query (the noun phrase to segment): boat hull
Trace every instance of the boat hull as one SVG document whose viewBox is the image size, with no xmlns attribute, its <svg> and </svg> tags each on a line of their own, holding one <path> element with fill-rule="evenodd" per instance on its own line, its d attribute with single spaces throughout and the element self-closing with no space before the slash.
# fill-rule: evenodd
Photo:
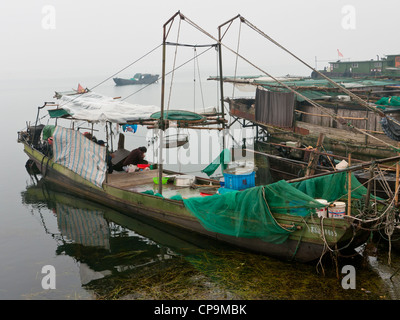
<svg viewBox="0 0 400 320">
<path fill-rule="evenodd" d="M 138 219 L 142 218 L 160 223 L 166 227 L 171 226 L 212 238 L 240 248 L 286 260 L 295 260 L 301 262 L 310 262 L 318 259 L 325 254 L 327 246 L 334 248 L 355 248 L 367 240 L 368 233 L 356 229 L 348 219 L 327 219 L 323 221 L 315 217 L 304 218 L 299 216 L 281 215 L 275 215 L 275 219 L 282 225 L 297 225 L 297 230 L 291 233 L 288 239 L 283 243 L 279 244 L 267 242 L 261 239 L 241 238 L 208 231 L 202 225 L 186 208 L 183 202 L 159 197 L 112 186 L 105 182 L 102 189 L 95 186 L 70 170 L 54 162 L 43 154 L 24 143 L 24 150 L 30 159 L 34 161 L 43 178 L 80 197 L 94 201 L 119 211 L 124 214 Z"/>
<path fill-rule="evenodd" d="M 114 81 L 117 86 L 130 85 L 150 84 L 155 83 L 158 79 L 158 75 L 152 75 L 154 76 L 150 76 L 143 79 L 129 79 L 117 78 L 113 78 Z"/>
<path fill-rule="evenodd" d="M 321 134 L 324 135 L 323 145 L 325 150 L 330 150 L 336 155 L 347 156 L 350 151 L 353 158 L 368 161 L 372 158 L 381 159 L 396 156 L 396 150 L 392 147 L 395 142 L 383 133 L 380 123 L 380 116 L 367 111 L 356 109 L 352 109 L 345 106 L 337 106 L 339 112 L 330 104 L 330 110 L 339 113 L 340 116 L 352 116 L 349 118 L 358 120 L 352 120 L 355 127 L 359 127 L 368 132 L 368 135 L 350 129 L 347 125 L 339 124 L 323 114 L 317 108 L 308 106 L 297 106 L 294 113 L 302 112 L 301 117 L 297 115 L 291 128 L 278 127 L 265 122 L 260 122 L 256 120 L 254 99 L 236 99 L 234 100 L 228 100 L 230 108 L 229 112 L 232 117 L 248 121 L 257 126 L 265 130 L 268 134 L 267 138 L 268 142 L 279 143 L 290 141 L 297 141 L 306 146 L 316 146 Z"/>
</svg>

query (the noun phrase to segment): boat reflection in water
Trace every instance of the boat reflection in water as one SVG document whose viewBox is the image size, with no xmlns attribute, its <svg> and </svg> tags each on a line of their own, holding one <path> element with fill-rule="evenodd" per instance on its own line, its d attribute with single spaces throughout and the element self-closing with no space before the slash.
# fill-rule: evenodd
<svg viewBox="0 0 400 320">
<path fill-rule="evenodd" d="M 47 217 L 38 211 L 46 233 L 57 241 L 56 255 L 67 255 L 79 262 L 79 268 L 82 285 L 88 285 L 91 281 L 160 263 L 178 256 L 183 252 L 198 252 L 201 244 L 209 248 L 213 248 L 212 240 L 204 239 L 199 239 L 191 234 L 192 241 L 185 240 L 185 234 L 181 232 L 176 233 L 170 228 L 170 233 L 160 229 L 154 224 L 150 225 L 143 221 L 139 221 L 108 208 L 80 198 L 75 197 L 57 190 L 57 186 L 42 179 L 30 186 L 22 194 L 24 203 L 36 206 L 44 203 L 56 215 L 58 232 L 51 232 L 46 223 Z"/>
<path fill-rule="evenodd" d="M 29 186 L 22 194 L 23 202 L 31 206 L 34 215 L 38 215 L 46 233 L 57 242 L 56 256 L 68 256 L 78 263 L 81 287 L 98 299 L 241 299 L 294 299 L 326 299 L 328 294 L 330 299 L 365 299 L 389 297 L 383 284 L 369 268 L 357 268 L 357 279 L 367 288 L 374 287 L 374 292 L 367 296 L 362 291 L 344 290 L 340 286 L 334 270 L 326 269 L 327 273 L 323 278 L 315 272 L 315 265 L 293 263 L 289 264 L 267 257 L 239 251 L 208 238 L 160 224 L 134 219 L 111 209 L 57 190 L 57 186 L 42 179 Z M 310 291 L 307 283 L 315 283 L 325 290 Z M 47 208 L 53 211 L 56 217 L 50 216 L 40 209 Z M 383 287 L 375 288 L 376 281 L 380 282 Z"/>
</svg>

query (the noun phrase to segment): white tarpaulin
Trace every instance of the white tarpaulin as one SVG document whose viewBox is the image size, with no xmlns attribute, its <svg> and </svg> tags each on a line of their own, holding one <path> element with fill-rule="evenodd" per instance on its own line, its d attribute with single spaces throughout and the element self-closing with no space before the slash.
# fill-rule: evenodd
<svg viewBox="0 0 400 320">
<path fill-rule="evenodd" d="M 106 148 L 90 140 L 77 131 L 57 126 L 53 134 L 53 153 L 54 157 L 53 161 L 66 167 L 97 186 L 101 187 L 106 175 L 107 165 L 105 161 L 106 157 Z"/>
<path fill-rule="evenodd" d="M 125 123 L 130 120 L 146 119 L 150 118 L 150 115 L 160 110 L 159 107 L 150 105 L 148 106 L 133 104 L 117 99 L 116 99 L 92 92 L 88 92 L 80 95 L 64 95 L 60 98 L 62 102 L 59 107 L 65 110 L 76 119 L 94 122 L 102 122 L 109 121 L 115 123 Z"/>
</svg>

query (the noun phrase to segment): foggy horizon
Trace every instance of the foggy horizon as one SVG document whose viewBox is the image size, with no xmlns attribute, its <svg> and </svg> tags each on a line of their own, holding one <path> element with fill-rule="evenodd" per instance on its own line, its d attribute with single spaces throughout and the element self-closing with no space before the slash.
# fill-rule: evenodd
<svg viewBox="0 0 400 320">
<path fill-rule="evenodd" d="M 312 66 L 322 70 L 329 62 L 338 60 L 338 49 L 343 55 L 342 60 L 366 60 L 382 58 L 386 55 L 400 52 L 392 38 L 392 32 L 397 26 L 396 14 L 400 5 L 394 0 L 381 1 L 379 7 L 385 7 L 384 13 L 375 9 L 378 4 L 371 1 L 332 1 L 303 1 L 283 0 L 278 3 L 269 1 L 204 1 L 195 3 L 188 1 L 168 1 L 136 2 L 120 0 L 111 2 L 90 0 L 81 2 L 75 0 L 62 3 L 58 1 L 22 1 L 14 2 L 7 0 L 0 4 L 1 20 L 1 38 L 3 42 L 0 80 L 73 78 L 86 77 L 100 81 L 120 70 L 162 44 L 162 26 L 178 10 L 216 38 L 218 34 L 217 26 L 239 14 Z M 246 26 L 235 21 L 222 42 L 274 76 L 281 76 L 286 74 L 308 76 L 312 71 Z M 130 77 L 136 72 L 161 74 L 162 52 L 160 48 L 117 76 Z M 263 74 L 243 61 L 237 61 L 233 54 L 223 48 L 224 75 L 233 75 L 236 69 L 237 75 L 258 75 Z M 179 42 L 197 44 L 216 43 L 182 20 Z M 217 74 L 215 49 L 198 59 L 203 78 Z M 177 59 L 176 66 L 193 56 L 193 49 L 189 49 Z M 175 47 L 169 47 L 167 54 L 168 64 L 167 71 L 171 70 Z M 177 20 L 173 26 L 168 41 L 175 42 L 177 35 Z M 181 72 L 190 75 L 193 69 L 193 62 L 181 68 Z M 203 50 L 199 48 L 197 54 Z"/>
</svg>

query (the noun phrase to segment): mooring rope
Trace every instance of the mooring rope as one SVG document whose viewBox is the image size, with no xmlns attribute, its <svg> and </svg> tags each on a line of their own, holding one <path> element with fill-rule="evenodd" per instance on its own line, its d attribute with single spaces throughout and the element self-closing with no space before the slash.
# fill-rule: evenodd
<svg viewBox="0 0 400 320">
<path fill-rule="evenodd" d="M 175 71 L 179 69 L 195 59 L 196 58 L 192 57 L 181 64 L 175 68 L 165 74 L 166 76 L 169 75 Z M 125 100 L 152 84 L 148 84 L 142 88 L 128 95 L 124 98 L 121 100 Z M 199 57 L 210 50 L 214 46 L 208 46 L 208 48 L 196 55 L 197 60 L 198 58 Z M 160 77 L 156 80 L 160 80 L 161 79 L 161 75 Z"/>
<path fill-rule="evenodd" d="M 267 207 L 269 212 L 270 212 L 270 215 L 278 226 L 284 230 L 288 232 L 293 232 L 297 230 L 293 229 L 294 228 L 296 227 L 294 223 L 291 230 L 283 226 L 277 221 L 272 213 L 272 212 L 266 199 L 265 193 L 265 189 L 264 185 L 262 188 L 262 192 L 263 198 Z"/>
</svg>

